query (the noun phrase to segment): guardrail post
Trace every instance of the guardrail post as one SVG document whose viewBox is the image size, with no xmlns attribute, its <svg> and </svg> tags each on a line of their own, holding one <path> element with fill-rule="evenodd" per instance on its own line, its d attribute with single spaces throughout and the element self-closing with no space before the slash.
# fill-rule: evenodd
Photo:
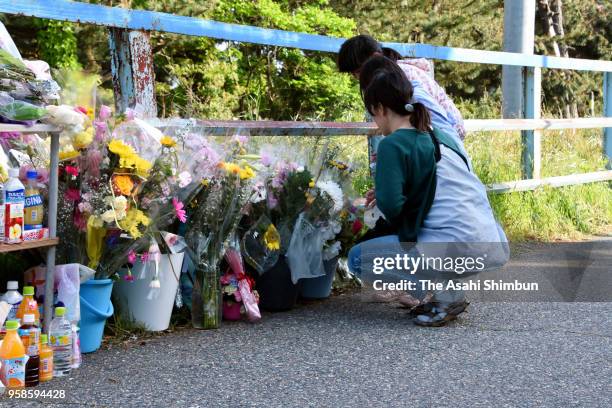
<svg viewBox="0 0 612 408">
<path fill-rule="evenodd" d="M 535 179 L 540 178 L 541 172 L 541 130 L 521 130 L 522 142 L 522 168 L 523 178 L 530 179 Z M 525 67 L 523 70 L 524 79 L 523 77 L 523 117 L 526 119 L 540 119 L 541 115 L 541 68 Z"/>
<path fill-rule="evenodd" d="M 604 117 L 612 117 L 612 72 L 604 72 L 604 87 L 603 91 L 604 101 Z M 607 164 L 607 168 L 612 170 L 612 127 L 604 128 L 603 143 L 603 152 L 608 160 Z"/>
<path fill-rule="evenodd" d="M 157 117 L 157 109 L 154 88 L 155 90 L 154 72 L 151 48 L 148 33 L 141 31 L 134 31 L 116 28 L 109 28 L 109 44 L 111 55 L 111 64 L 116 110 L 121 113 L 127 111 L 125 109 L 138 107 L 138 114 L 143 117 Z"/>
</svg>

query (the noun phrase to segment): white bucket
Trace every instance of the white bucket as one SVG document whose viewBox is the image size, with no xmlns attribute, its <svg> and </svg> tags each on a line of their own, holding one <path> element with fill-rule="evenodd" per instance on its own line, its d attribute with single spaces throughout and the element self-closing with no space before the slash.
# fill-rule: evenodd
<svg viewBox="0 0 612 408">
<path fill-rule="evenodd" d="M 150 288 L 150 284 L 155 274 L 155 262 L 148 262 L 144 264 L 138 261 L 131 270 L 135 279 L 131 282 L 123 280 L 114 284 L 114 295 L 120 306 L 121 317 L 143 325 L 148 331 L 162 331 L 168 329 L 178 286 L 184 256 L 183 252 L 178 254 L 162 255 L 159 267 L 160 288 Z"/>
</svg>

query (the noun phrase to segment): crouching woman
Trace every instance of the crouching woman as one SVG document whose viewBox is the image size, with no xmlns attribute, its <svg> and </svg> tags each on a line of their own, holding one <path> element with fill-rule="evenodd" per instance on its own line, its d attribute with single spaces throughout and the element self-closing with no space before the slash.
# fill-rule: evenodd
<svg viewBox="0 0 612 408">
<path fill-rule="evenodd" d="M 454 319 L 465 310 L 468 304 L 462 291 L 454 289 L 446 283 L 459 279 L 470 279 L 484 270 L 500 267 L 507 261 L 509 253 L 505 234 L 495 219 L 484 186 L 473 172 L 468 159 L 452 137 L 432 127 L 428 111 L 421 103 L 413 103 L 413 88 L 403 72 L 395 63 L 382 56 L 373 56 L 361 68 L 360 85 L 364 104 L 385 137 L 378 145 L 374 197 L 370 196 L 371 204 L 376 204 L 396 233 L 365 241 L 352 248 L 349 254 L 349 268 L 365 280 L 388 283 L 399 282 L 408 290 L 407 295 L 413 299 L 412 307 L 416 325 L 441 326 Z M 468 266 L 465 259 L 471 259 Z"/>
</svg>

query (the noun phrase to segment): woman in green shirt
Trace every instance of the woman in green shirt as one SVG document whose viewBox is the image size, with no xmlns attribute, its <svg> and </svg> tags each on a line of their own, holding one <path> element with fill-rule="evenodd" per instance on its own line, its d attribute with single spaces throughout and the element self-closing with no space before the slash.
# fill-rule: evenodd
<svg viewBox="0 0 612 408">
<path fill-rule="evenodd" d="M 360 83 L 364 104 L 385 137 L 379 144 L 374 194 L 369 195 L 370 204 L 376 204 L 397 233 L 364 242 L 352 248 L 349 254 L 349 265 L 352 271 L 379 284 L 393 282 L 414 282 L 418 287 L 407 287 L 416 298 L 423 299 L 427 290 L 420 281 L 442 281 L 445 287 L 448 280 L 463 279 L 473 276 L 488 267 L 502 265 L 508 258 L 507 243 L 505 235 L 495 220 L 483 185 L 472 171 L 468 157 L 453 138 L 438 130 L 432 129 L 429 113 L 424 105 L 412 102 L 413 88 L 400 68 L 392 61 L 380 55 L 369 59 L 361 68 Z M 415 307 L 415 323 L 428 326 L 441 326 L 452 320 L 468 306 L 461 291 L 443 289 L 436 292 L 434 301 Z M 469 256 L 474 258 L 469 267 L 458 266 L 457 260 L 465 261 Z M 441 264 L 440 259 L 451 259 L 450 263 Z M 411 263 L 408 258 L 421 264 Z"/>
</svg>

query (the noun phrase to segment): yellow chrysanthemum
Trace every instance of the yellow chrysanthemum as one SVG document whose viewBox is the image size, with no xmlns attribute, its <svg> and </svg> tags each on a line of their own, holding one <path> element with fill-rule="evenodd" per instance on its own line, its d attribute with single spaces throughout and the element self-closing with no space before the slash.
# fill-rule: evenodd
<svg viewBox="0 0 612 408">
<path fill-rule="evenodd" d="M 277 230 L 273 224 L 270 224 L 264 234 L 264 242 L 267 248 L 271 250 L 280 250 L 280 236 Z"/>
<path fill-rule="evenodd" d="M 176 146 L 176 141 L 170 137 L 168 136 L 163 136 L 160 140 L 160 142 L 163 146 L 171 148 L 172 147 Z"/>
<path fill-rule="evenodd" d="M 131 208 L 127 213 L 126 217 L 122 220 L 119 223 L 120 228 L 127 232 L 132 238 L 136 239 L 141 237 L 142 235 L 140 228 L 142 226 L 146 227 L 146 226 L 150 225 L 151 220 L 140 210 L 135 208 Z"/>
<path fill-rule="evenodd" d="M 254 177 L 255 176 L 255 172 L 254 171 L 250 166 L 246 165 L 245 166 L 245 167 L 240 170 L 239 175 L 240 179 L 249 179 Z"/>
<path fill-rule="evenodd" d="M 309 183 L 309 188 L 313 188 L 315 187 L 315 183 L 314 179 L 310 179 L 312 180 Z"/>
<path fill-rule="evenodd" d="M 75 150 L 84 149 L 88 147 L 93 141 L 94 136 L 93 129 L 91 127 L 75 135 L 72 144 Z"/>
<path fill-rule="evenodd" d="M 78 151 L 74 150 L 68 150 L 66 151 L 61 151 L 59 154 L 59 159 L 63 161 L 64 160 L 69 160 L 77 157 L 81 154 Z"/>
<path fill-rule="evenodd" d="M 222 162 L 218 165 L 228 173 L 231 174 L 239 175 L 241 171 L 241 167 L 233 163 Z"/>
<path fill-rule="evenodd" d="M 121 157 L 125 157 L 137 154 L 132 147 L 126 144 L 120 140 L 114 139 L 108 143 L 108 147 L 109 151 Z"/>
<path fill-rule="evenodd" d="M 202 178 L 201 183 L 204 187 L 208 187 L 208 186 L 210 183 L 211 182 L 207 179 L 203 179 Z"/>
</svg>

